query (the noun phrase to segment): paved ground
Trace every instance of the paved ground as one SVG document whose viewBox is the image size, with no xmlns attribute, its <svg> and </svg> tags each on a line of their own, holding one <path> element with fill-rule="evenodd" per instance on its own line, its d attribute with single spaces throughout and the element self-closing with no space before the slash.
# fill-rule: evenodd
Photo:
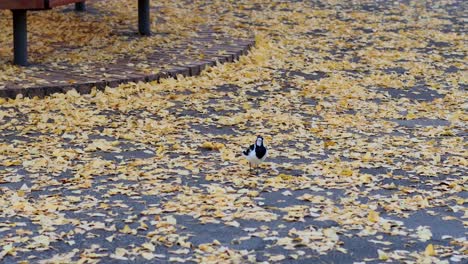
<svg viewBox="0 0 468 264">
<path fill-rule="evenodd" d="M 157 84 L 130 84 L 87 95 L 72 93 L 39 99 L 1 100 L 0 124 L 2 141 L 0 145 L 0 260 L 6 263 L 25 261 L 33 263 L 65 262 L 140 263 L 196 262 L 207 263 L 383 263 L 467 263 L 466 222 L 466 89 L 465 42 L 462 1 L 421 3 L 356 1 L 348 4 L 329 2 L 295 2 L 267 4 L 253 1 L 215 2 L 205 5 L 189 4 L 182 6 L 198 15 L 210 12 L 222 31 L 248 31 L 257 34 L 257 47 L 238 62 L 209 69 L 197 77 L 164 80 Z M 251 144 L 259 133 L 265 137 L 270 153 L 258 176 L 248 172 L 248 166 L 240 156 L 242 148 Z"/>
</svg>

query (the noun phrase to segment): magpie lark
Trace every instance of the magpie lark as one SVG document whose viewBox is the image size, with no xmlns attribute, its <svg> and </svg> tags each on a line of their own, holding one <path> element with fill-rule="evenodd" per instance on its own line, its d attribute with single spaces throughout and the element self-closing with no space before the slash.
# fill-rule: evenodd
<svg viewBox="0 0 468 264">
<path fill-rule="evenodd" d="M 252 169 L 252 164 L 257 166 L 256 174 L 258 175 L 258 170 L 259 164 L 263 162 L 266 158 L 267 154 L 267 149 L 264 145 L 264 141 L 262 136 L 258 136 L 254 145 L 253 143 L 250 147 L 243 151 L 243 154 L 249 162 L 249 171 L 253 170 Z"/>
</svg>

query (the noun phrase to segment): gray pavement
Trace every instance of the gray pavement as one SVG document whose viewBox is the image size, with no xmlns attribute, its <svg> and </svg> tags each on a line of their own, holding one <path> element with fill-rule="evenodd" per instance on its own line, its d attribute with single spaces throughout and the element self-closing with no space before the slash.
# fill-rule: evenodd
<svg viewBox="0 0 468 264">
<path fill-rule="evenodd" d="M 220 21 L 220 30 L 233 31 L 232 24 L 253 30 L 259 37 L 257 47 L 239 62 L 210 69 L 198 77 L 164 81 L 159 84 L 133 84 L 91 95 L 59 95 L 39 100 L 20 99 L 1 103 L 0 181 L 0 262 L 60 263 L 161 263 L 184 262 L 221 263 L 466 263 L 466 214 L 466 98 L 464 28 L 461 24 L 464 1 L 444 2 L 422 5 L 418 2 L 357 1 L 345 4 L 294 1 L 268 4 L 240 1 L 229 4 L 218 2 L 206 5 L 218 11 L 209 19 L 218 19 L 223 14 L 230 18 Z M 262 134 L 271 152 L 259 175 L 249 174 L 247 165 L 240 155 L 242 149 L 252 143 L 257 134 Z M 206 14 L 206 6 L 186 4 L 199 14 Z"/>
</svg>

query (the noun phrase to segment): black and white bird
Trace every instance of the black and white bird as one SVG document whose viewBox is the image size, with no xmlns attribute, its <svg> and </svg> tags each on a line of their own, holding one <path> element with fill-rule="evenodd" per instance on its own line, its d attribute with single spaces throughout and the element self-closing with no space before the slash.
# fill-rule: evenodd
<svg viewBox="0 0 468 264">
<path fill-rule="evenodd" d="M 252 165 L 256 165 L 257 169 L 256 173 L 258 176 L 258 166 L 266 159 L 267 155 L 267 149 L 264 145 L 264 141 L 263 137 L 259 136 L 258 135 L 255 144 L 250 145 L 250 147 L 243 151 L 243 154 L 249 162 L 249 166 L 250 170 L 248 171 L 251 171 L 252 167 Z"/>
</svg>

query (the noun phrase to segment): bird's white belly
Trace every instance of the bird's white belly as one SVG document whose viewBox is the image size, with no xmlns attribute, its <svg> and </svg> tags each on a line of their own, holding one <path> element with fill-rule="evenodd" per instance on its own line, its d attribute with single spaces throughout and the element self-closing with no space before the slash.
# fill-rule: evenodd
<svg viewBox="0 0 468 264">
<path fill-rule="evenodd" d="M 263 162 L 265 159 L 267 155 L 265 153 L 265 155 L 262 159 L 258 159 L 258 157 L 256 155 L 255 151 L 251 151 L 246 157 L 247 160 L 251 163 L 255 165 L 257 165 Z"/>
</svg>

